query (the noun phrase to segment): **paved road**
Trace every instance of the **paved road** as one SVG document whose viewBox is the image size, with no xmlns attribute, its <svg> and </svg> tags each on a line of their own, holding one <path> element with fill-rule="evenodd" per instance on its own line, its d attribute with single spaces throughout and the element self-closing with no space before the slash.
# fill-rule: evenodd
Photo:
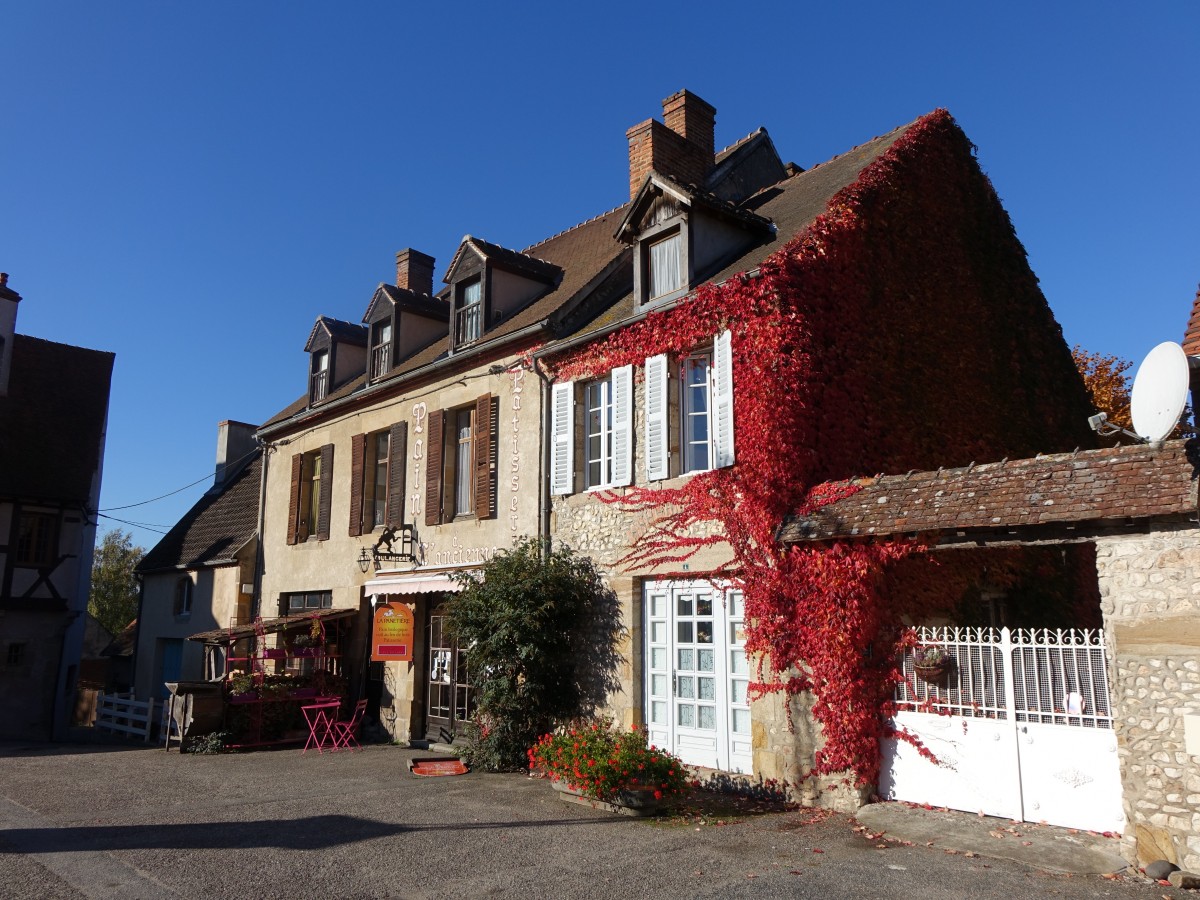
<svg viewBox="0 0 1200 900">
<path fill-rule="evenodd" d="M 1169 888 L 1126 880 L 1045 874 L 1009 861 L 949 854 L 942 849 L 866 840 L 847 817 L 795 811 L 698 820 L 682 816 L 663 822 L 631 820 L 560 802 L 546 784 L 518 776 L 471 774 L 463 777 L 419 779 L 406 771 L 411 751 L 379 746 L 354 754 L 302 755 L 296 750 L 209 757 L 122 746 L 0 744 L 0 898 L 155 897 L 243 898 L 358 897 L 434 898 L 701 897 L 1007 898 L 1035 896 L 1141 898 L 1188 896 Z"/>
</svg>

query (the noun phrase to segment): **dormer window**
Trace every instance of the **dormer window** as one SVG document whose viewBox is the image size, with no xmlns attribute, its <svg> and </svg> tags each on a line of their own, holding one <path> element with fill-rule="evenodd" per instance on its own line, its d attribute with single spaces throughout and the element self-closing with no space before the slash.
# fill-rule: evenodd
<svg viewBox="0 0 1200 900">
<path fill-rule="evenodd" d="M 370 378 L 375 379 L 383 377 L 391 370 L 392 350 L 392 323 L 390 318 L 376 323 L 372 326 L 371 335 Z"/>
<path fill-rule="evenodd" d="M 646 264 L 647 268 L 648 300 L 653 301 L 676 293 L 683 285 L 683 267 L 682 238 L 679 230 L 668 236 L 648 243 Z"/>
<path fill-rule="evenodd" d="M 313 352 L 311 360 L 310 387 L 310 402 L 318 402 L 323 400 L 327 397 L 329 388 L 329 359 L 330 355 L 327 350 Z"/>
<path fill-rule="evenodd" d="M 454 346 L 459 347 L 477 340 L 482 333 L 483 302 L 482 279 L 476 278 L 456 287 L 456 297 L 454 319 Z"/>
</svg>

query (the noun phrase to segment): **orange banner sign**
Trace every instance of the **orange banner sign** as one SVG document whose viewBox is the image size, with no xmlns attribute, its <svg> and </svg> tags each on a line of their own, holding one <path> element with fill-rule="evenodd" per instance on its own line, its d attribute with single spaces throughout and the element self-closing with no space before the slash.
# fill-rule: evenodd
<svg viewBox="0 0 1200 900">
<path fill-rule="evenodd" d="M 405 603 L 396 602 L 379 605 L 375 610 L 371 661 L 411 661 L 413 649 L 414 619 L 412 610 Z"/>
</svg>

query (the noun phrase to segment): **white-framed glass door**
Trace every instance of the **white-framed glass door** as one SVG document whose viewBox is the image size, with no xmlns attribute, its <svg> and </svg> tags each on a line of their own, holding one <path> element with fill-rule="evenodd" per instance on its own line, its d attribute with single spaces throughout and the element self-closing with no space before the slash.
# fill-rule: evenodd
<svg viewBox="0 0 1200 900">
<path fill-rule="evenodd" d="M 687 764 L 734 772 L 752 771 L 750 716 L 746 693 L 750 675 L 745 656 L 740 591 L 720 588 L 703 581 L 678 582 L 656 581 L 644 585 L 645 651 L 645 716 L 651 742 L 679 756 Z"/>
</svg>

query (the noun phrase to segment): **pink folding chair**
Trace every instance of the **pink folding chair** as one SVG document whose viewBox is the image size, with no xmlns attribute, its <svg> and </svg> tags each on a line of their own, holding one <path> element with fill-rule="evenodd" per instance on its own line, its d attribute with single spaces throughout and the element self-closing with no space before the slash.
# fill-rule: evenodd
<svg viewBox="0 0 1200 900">
<path fill-rule="evenodd" d="M 351 744 L 359 750 L 363 749 L 358 740 L 357 736 L 368 701 L 364 699 L 357 702 L 354 712 L 351 718 L 347 720 L 336 720 L 331 723 L 331 738 L 334 750 L 341 749 L 351 749 Z"/>
</svg>

